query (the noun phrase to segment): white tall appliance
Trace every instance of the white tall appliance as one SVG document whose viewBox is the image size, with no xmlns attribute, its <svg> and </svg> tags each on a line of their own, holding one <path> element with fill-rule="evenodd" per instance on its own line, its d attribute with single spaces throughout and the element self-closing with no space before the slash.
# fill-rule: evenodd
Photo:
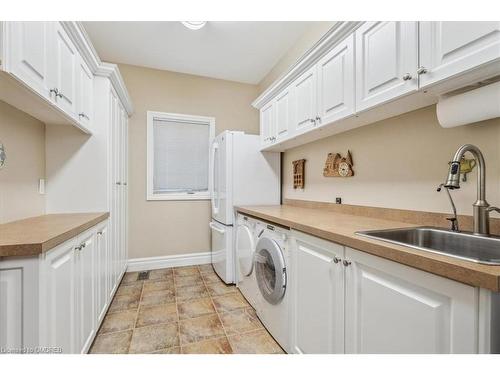
<svg viewBox="0 0 500 375">
<path fill-rule="evenodd" d="M 235 214 L 234 207 L 244 205 L 272 205 L 280 203 L 280 154 L 261 152 L 260 137 L 256 135 L 248 135 L 243 132 L 233 131 L 225 131 L 217 136 L 212 143 L 210 151 L 210 173 L 211 207 L 212 218 L 210 225 L 212 236 L 212 263 L 217 274 L 228 284 L 235 282 L 234 250 L 235 246 Z"/>
</svg>

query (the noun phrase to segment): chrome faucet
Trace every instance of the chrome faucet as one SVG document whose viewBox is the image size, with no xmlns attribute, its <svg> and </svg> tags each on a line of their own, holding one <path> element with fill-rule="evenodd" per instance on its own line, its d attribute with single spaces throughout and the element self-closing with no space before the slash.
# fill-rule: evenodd
<svg viewBox="0 0 500 375">
<path fill-rule="evenodd" d="M 448 188 L 444 186 L 445 184 L 443 183 L 438 186 L 437 191 L 439 192 L 441 191 L 443 187 L 445 187 L 447 195 L 451 204 L 453 213 L 453 217 L 449 217 L 445 219 L 451 222 L 451 230 L 455 232 L 460 232 L 459 227 L 457 215 L 456 207 L 453 200 Z"/>
<path fill-rule="evenodd" d="M 492 211 L 500 212 L 499 208 L 491 206 L 487 203 L 485 196 L 486 195 L 485 176 L 486 171 L 484 158 L 479 148 L 470 144 L 465 144 L 457 150 L 450 165 L 447 181 L 444 183 L 444 187 L 451 189 L 460 189 L 460 163 L 463 156 L 466 152 L 470 152 L 474 157 L 478 164 L 477 191 L 477 199 L 473 206 L 473 234 L 478 235 L 489 236 L 489 213 Z"/>
</svg>

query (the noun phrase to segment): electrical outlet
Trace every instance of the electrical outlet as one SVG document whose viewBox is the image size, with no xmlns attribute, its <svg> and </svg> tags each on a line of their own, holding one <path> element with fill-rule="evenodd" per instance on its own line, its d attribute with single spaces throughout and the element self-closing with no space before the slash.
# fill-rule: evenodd
<svg viewBox="0 0 500 375">
<path fill-rule="evenodd" d="M 336 197 L 335 202 L 337 204 L 342 204 L 342 198 L 340 197 Z"/>
</svg>

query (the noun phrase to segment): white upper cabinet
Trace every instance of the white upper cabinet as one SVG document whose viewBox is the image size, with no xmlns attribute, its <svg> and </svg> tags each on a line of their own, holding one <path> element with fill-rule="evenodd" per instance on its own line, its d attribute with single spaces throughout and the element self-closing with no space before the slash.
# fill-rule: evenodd
<svg viewBox="0 0 500 375">
<path fill-rule="evenodd" d="M 76 69 L 79 56 L 75 47 L 60 24 L 57 22 L 52 24 L 53 28 L 53 34 L 51 55 L 53 59 L 50 71 L 50 82 L 53 98 L 58 107 L 59 107 L 72 117 L 78 119 L 77 113 L 76 100 L 77 91 L 76 86 Z"/>
<path fill-rule="evenodd" d="M 93 112 L 93 81 L 94 77 L 87 65 L 80 56 L 78 61 L 77 68 L 77 109 L 79 122 L 87 128 L 91 127 Z"/>
<path fill-rule="evenodd" d="M 451 353 L 478 353 L 478 331 L 477 326 L 478 312 L 478 292 L 476 288 L 355 250 L 346 247 L 345 258 L 349 264 L 345 270 L 345 347 L 346 353 L 426 353 L 430 354 Z"/>
<path fill-rule="evenodd" d="M 313 66 L 312 68 L 302 74 L 297 80 L 292 83 L 293 97 L 294 98 L 293 103 L 294 112 L 293 117 L 293 130 L 295 134 L 301 134 L 315 127 L 317 123 L 317 92 L 316 85 L 317 73 L 316 66 Z"/>
<path fill-rule="evenodd" d="M 8 55 L 3 57 L 8 61 L 8 70 L 43 97 L 49 98 L 48 70 L 49 64 L 48 46 L 49 40 L 50 24 L 46 22 L 34 22 L 10 22 L 6 24 L 6 33 L 10 41 L 9 46 Z"/>
<path fill-rule="evenodd" d="M 455 75 L 494 61 L 500 61 L 500 22 L 496 21 L 488 22 L 449 22 L 420 22 L 420 77 L 420 86 L 424 87 Z"/>
<path fill-rule="evenodd" d="M 260 122 L 262 145 L 264 147 L 272 144 L 275 131 L 275 127 L 274 104 L 274 100 L 263 107 L 260 111 Z"/>
<path fill-rule="evenodd" d="M 278 140 L 285 138 L 289 136 L 291 132 L 292 121 L 291 104 L 291 91 L 287 88 L 276 97 L 274 105 L 275 106 L 276 136 Z"/>
<path fill-rule="evenodd" d="M 297 353 L 311 354 L 344 353 L 344 268 L 341 261 L 344 250 L 343 246 L 322 240 L 299 232 L 294 232 L 295 240 L 295 246 L 292 256 L 293 287 L 292 300 L 292 352 Z"/>
<path fill-rule="evenodd" d="M 360 111 L 394 99 L 418 89 L 418 77 L 416 72 L 418 65 L 418 22 L 366 22 L 355 32 L 356 40 L 356 110 Z"/>
<path fill-rule="evenodd" d="M 324 125 L 349 116 L 354 113 L 355 97 L 354 56 L 354 36 L 350 35 L 319 61 L 317 65 L 318 112 L 320 125 Z"/>
</svg>

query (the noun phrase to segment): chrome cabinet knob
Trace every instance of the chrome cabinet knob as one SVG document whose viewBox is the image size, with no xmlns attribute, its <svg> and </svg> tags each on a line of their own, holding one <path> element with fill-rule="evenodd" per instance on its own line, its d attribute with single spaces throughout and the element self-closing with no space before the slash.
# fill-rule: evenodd
<svg viewBox="0 0 500 375">
<path fill-rule="evenodd" d="M 318 115 L 316 118 L 316 121 L 320 122 L 321 120 L 321 119 Z"/>
<path fill-rule="evenodd" d="M 417 69 L 417 74 L 419 75 L 426 74 L 428 71 L 425 67 L 421 66 Z"/>
<path fill-rule="evenodd" d="M 334 257 L 333 260 L 334 263 L 337 264 L 342 261 L 341 260 L 341 259 L 337 257 Z"/>
<path fill-rule="evenodd" d="M 407 73 L 401 78 L 405 81 L 407 81 L 412 79 L 412 75 L 409 73 Z"/>
<path fill-rule="evenodd" d="M 344 266 L 346 267 L 350 265 L 352 263 L 350 261 L 346 260 L 344 260 L 343 263 Z"/>
<path fill-rule="evenodd" d="M 53 93 L 54 93 L 57 98 L 58 95 L 58 90 L 57 88 L 53 88 L 48 92 Z"/>
<path fill-rule="evenodd" d="M 117 182 L 114 184 L 118 185 L 121 185 L 121 182 Z"/>
</svg>

